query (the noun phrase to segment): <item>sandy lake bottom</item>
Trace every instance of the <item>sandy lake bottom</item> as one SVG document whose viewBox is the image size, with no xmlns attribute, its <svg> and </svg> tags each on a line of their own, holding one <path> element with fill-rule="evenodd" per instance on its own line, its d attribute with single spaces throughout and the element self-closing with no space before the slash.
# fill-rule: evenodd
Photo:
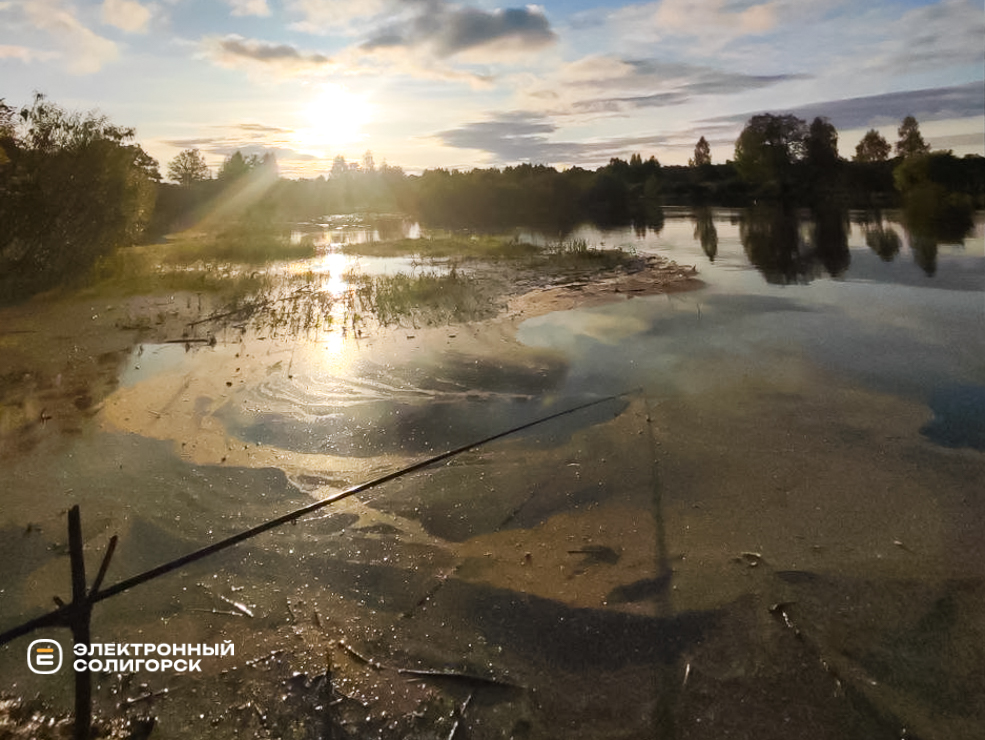
<svg viewBox="0 0 985 740">
<path fill-rule="evenodd" d="M 663 232 L 635 248 L 696 266 L 704 287 L 547 312 L 517 304 L 495 319 L 434 325 L 415 320 L 373 329 L 278 331 L 276 327 L 226 327 L 214 342 L 169 343 L 200 296 L 185 294 L 109 302 L 89 297 L 3 309 L 0 328 L 4 404 L 0 520 L 0 630 L 12 627 L 70 594 L 64 511 L 80 504 L 89 566 L 94 571 L 111 535 L 120 535 L 108 585 L 275 516 L 452 447 L 603 397 L 622 394 L 385 484 L 96 606 L 92 639 L 109 643 L 235 643 L 235 656 L 203 658 L 201 673 L 96 674 L 96 712 L 105 717 L 155 716 L 153 737 L 428 738 L 975 738 L 985 722 L 985 351 L 982 228 L 960 248 L 942 250 L 932 279 L 901 261 L 886 265 L 852 232 L 852 267 L 845 276 L 777 286 L 750 267 L 724 216 L 714 263 L 695 249 L 689 220 L 669 218 Z M 41 677 L 25 670 L 25 637 L 0 649 L 0 693 L 42 699 L 52 715 L 71 707 L 71 674 Z M 154 337 L 129 329 L 138 312 L 162 319 Z M 66 630 L 37 632 L 70 645 Z"/>
</svg>

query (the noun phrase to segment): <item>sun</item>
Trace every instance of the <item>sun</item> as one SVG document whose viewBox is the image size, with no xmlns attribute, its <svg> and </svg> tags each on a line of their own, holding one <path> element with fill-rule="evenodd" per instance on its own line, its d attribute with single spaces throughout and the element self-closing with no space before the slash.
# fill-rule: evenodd
<svg viewBox="0 0 985 740">
<path fill-rule="evenodd" d="M 340 84 L 325 84 L 320 86 L 301 112 L 303 127 L 296 132 L 299 146 L 303 149 L 320 153 L 335 152 L 364 138 L 363 128 L 371 119 L 374 110 L 368 99 L 368 95 L 355 93 Z"/>
</svg>

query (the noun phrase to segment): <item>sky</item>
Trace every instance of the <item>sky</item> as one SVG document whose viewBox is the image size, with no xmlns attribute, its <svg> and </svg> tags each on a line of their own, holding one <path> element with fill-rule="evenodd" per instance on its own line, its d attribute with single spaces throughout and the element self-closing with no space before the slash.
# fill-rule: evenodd
<svg viewBox="0 0 985 740">
<path fill-rule="evenodd" d="M 360 163 L 366 155 L 413 173 L 436 167 L 468 169 L 526 162 L 596 168 L 613 157 L 654 156 L 663 164 L 686 164 L 700 135 L 709 141 L 714 162 L 729 160 L 742 125 L 756 112 L 792 113 L 806 120 L 826 115 L 838 129 L 841 154 L 849 158 L 865 131 L 875 127 L 893 144 L 901 118 L 914 114 L 932 148 L 985 155 L 985 8 L 980 0 L 667 0 L 633 3 L 593 0 L 522 5 L 447 0 L 0 0 L 0 97 L 15 108 L 29 103 L 36 91 L 70 110 L 98 109 L 118 125 L 136 128 L 136 140 L 161 163 L 161 171 L 180 150 L 198 148 L 215 172 L 228 155 L 275 153 L 283 176 L 302 178 L 327 174 L 336 155 Z"/>
</svg>

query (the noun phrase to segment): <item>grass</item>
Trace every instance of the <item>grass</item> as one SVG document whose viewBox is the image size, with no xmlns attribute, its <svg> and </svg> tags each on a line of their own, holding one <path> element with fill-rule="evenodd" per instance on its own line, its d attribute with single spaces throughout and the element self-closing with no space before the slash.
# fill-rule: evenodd
<svg viewBox="0 0 985 740">
<path fill-rule="evenodd" d="M 442 324 L 476 320 L 490 316 L 494 313 L 493 303 L 476 278 L 453 270 L 445 275 L 431 272 L 415 275 L 399 274 L 372 277 L 362 276 L 355 290 L 355 296 L 361 309 L 371 313 L 382 326 L 399 324 L 409 320 L 413 325 L 425 324 Z"/>
<path fill-rule="evenodd" d="M 163 262 L 174 264 L 197 262 L 220 262 L 256 265 L 279 260 L 298 259 L 314 256 L 316 252 L 313 242 L 309 237 L 296 243 L 291 241 L 289 233 L 275 227 L 242 221 L 214 234 L 197 235 L 185 234 L 178 239 L 160 247 L 160 255 Z"/>
<path fill-rule="evenodd" d="M 489 236 L 452 236 L 445 236 L 415 239 L 406 238 L 394 240 L 345 245 L 341 250 L 347 254 L 381 257 L 412 256 L 427 258 L 467 258 L 485 260 L 504 260 L 538 262 L 551 270 L 568 268 L 591 269 L 610 269 L 626 263 L 634 255 L 622 249 L 608 249 L 591 246 L 583 239 L 555 242 L 540 246 L 513 238 Z"/>
<path fill-rule="evenodd" d="M 602 248 L 591 246 L 582 238 L 569 241 L 560 241 L 549 244 L 542 250 L 548 264 L 554 267 L 567 267 L 601 269 L 611 269 L 623 264 L 633 258 L 633 254 L 620 248 Z"/>
</svg>

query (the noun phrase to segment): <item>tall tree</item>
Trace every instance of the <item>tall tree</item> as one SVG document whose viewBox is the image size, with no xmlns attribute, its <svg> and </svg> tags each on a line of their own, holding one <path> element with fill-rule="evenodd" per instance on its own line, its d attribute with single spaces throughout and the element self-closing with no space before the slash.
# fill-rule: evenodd
<svg viewBox="0 0 985 740">
<path fill-rule="evenodd" d="M 924 154 L 929 153 L 930 147 L 924 140 L 920 132 L 917 120 L 912 116 L 907 116 L 903 120 L 898 130 L 899 139 L 896 145 L 897 154 L 905 158 L 920 154 Z"/>
<path fill-rule="evenodd" d="M 168 178 L 182 185 L 188 186 L 196 182 L 207 180 L 210 175 L 209 169 L 201 152 L 197 149 L 189 149 L 181 152 L 170 161 L 168 167 Z"/>
<path fill-rule="evenodd" d="M 252 156 L 247 158 L 243 156 L 241 152 L 238 150 L 225 159 L 218 173 L 218 179 L 227 183 L 238 179 L 250 173 L 255 163 Z"/>
<path fill-rule="evenodd" d="M 693 158 L 689 160 L 688 164 L 692 167 L 698 167 L 711 164 L 711 158 L 710 147 L 704 136 L 701 136 L 695 146 Z"/>
<path fill-rule="evenodd" d="M 741 177 L 750 183 L 758 186 L 771 194 L 778 195 L 784 194 L 791 186 L 793 165 L 804 158 L 808 128 L 806 122 L 792 115 L 759 114 L 751 118 L 736 141 L 735 150 L 735 165 Z"/>
<path fill-rule="evenodd" d="M 829 170 L 835 166 L 839 159 L 837 141 L 838 143 L 838 134 L 836 129 L 827 118 L 816 117 L 811 124 L 805 141 L 806 160 L 811 167 L 817 170 Z"/>
<path fill-rule="evenodd" d="M 856 147 L 854 159 L 857 162 L 879 162 L 886 161 L 892 149 L 887 140 L 876 129 L 870 129 L 863 137 Z"/>
</svg>

